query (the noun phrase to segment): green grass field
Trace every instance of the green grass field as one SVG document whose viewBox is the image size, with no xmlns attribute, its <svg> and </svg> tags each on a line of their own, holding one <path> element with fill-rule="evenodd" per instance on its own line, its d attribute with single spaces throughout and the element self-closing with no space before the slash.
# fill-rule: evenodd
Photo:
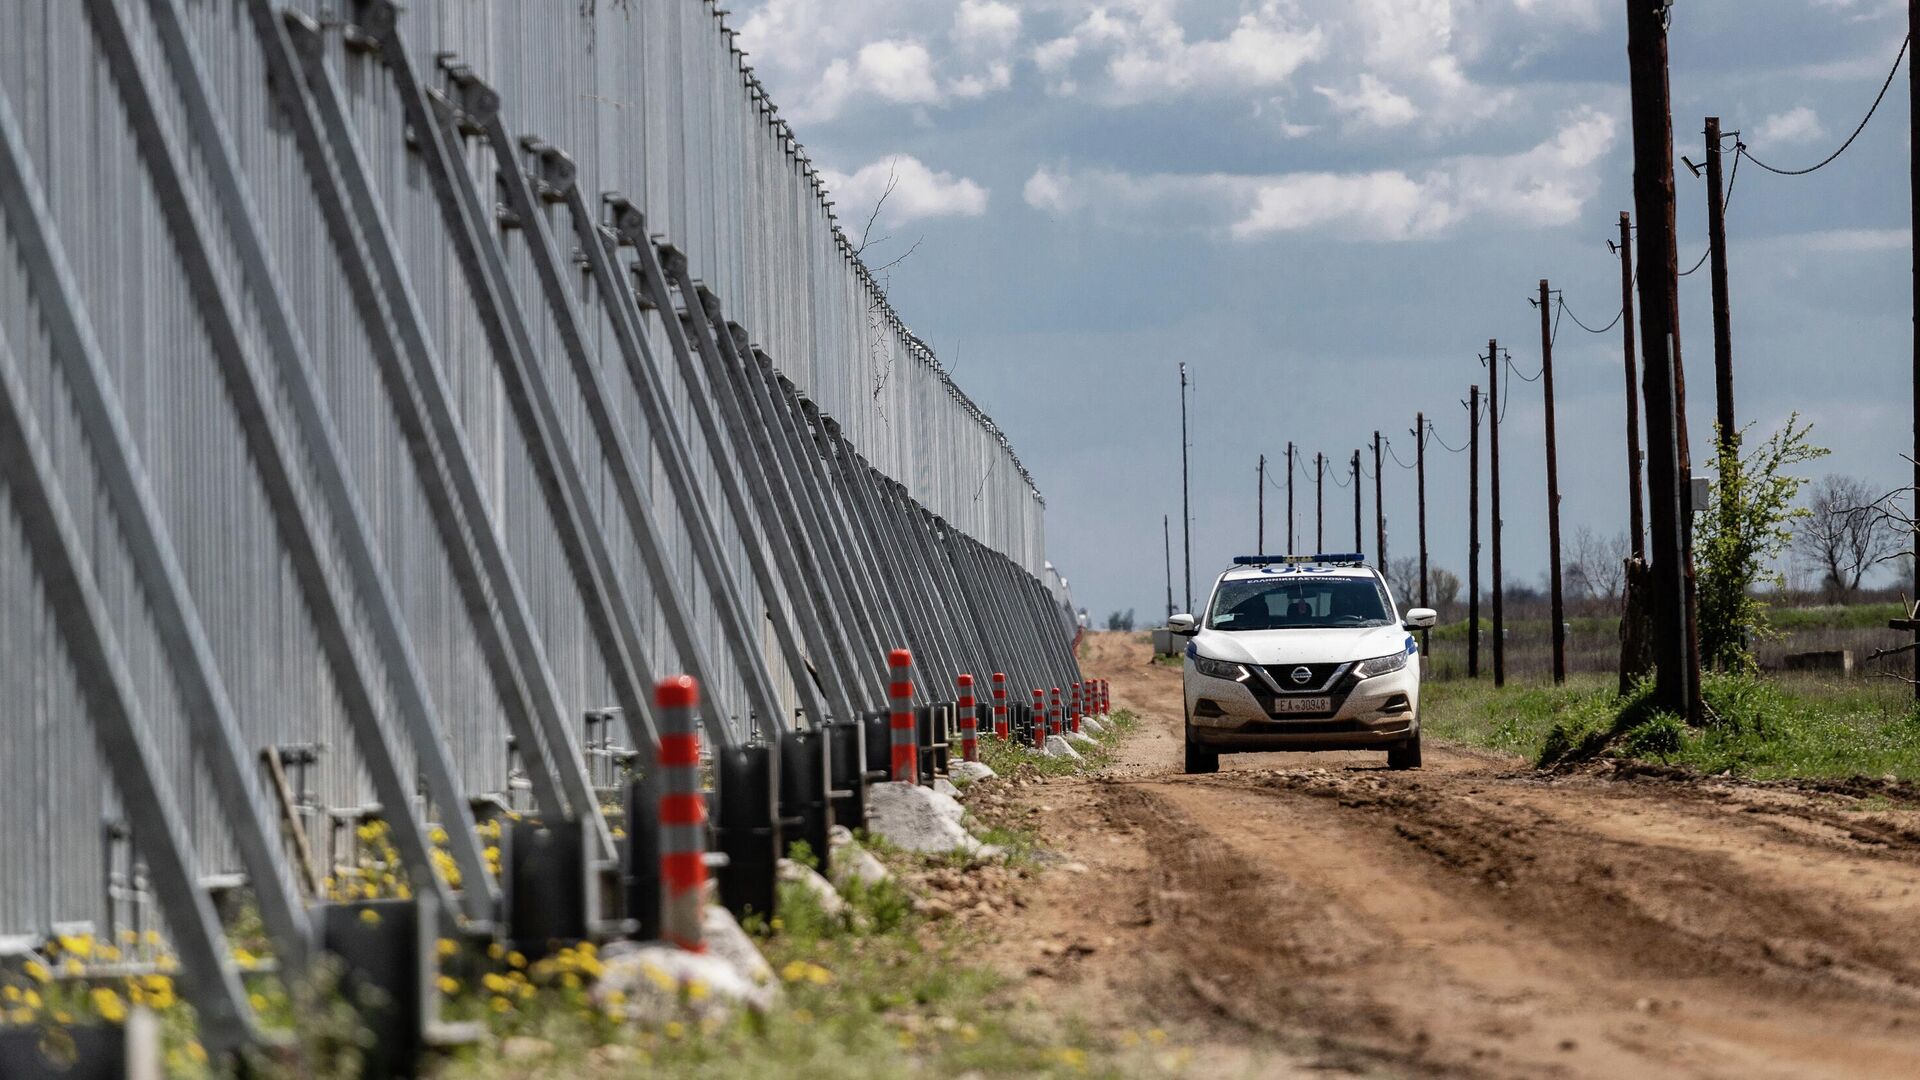
<svg viewBox="0 0 1920 1080">
<path fill-rule="evenodd" d="M 1829 681 L 1810 678 L 1707 676 L 1703 695 L 1718 720 L 1696 730 L 1648 708 L 1643 695 L 1616 695 L 1611 677 L 1581 673 L 1559 688 L 1535 680 L 1495 690 L 1490 679 L 1429 681 L 1423 692 L 1423 726 L 1435 737 L 1520 755 L 1537 764 L 1599 754 L 1632 757 L 1753 778 L 1833 778 L 1861 776 L 1920 780 L 1920 718 L 1907 685 L 1890 681 Z"/>
</svg>

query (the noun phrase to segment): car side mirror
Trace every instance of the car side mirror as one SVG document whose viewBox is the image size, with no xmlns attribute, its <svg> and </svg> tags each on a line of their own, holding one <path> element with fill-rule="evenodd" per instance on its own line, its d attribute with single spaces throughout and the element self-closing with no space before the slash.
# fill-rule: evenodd
<svg viewBox="0 0 1920 1080">
<path fill-rule="evenodd" d="M 1430 629 L 1437 623 L 1437 612 L 1430 608 L 1413 608 L 1404 613 L 1403 627 L 1408 630 Z"/>
<path fill-rule="evenodd" d="M 1194 615 L 1183 613 L 1170 616 L 1167 627 L 1174 633 L 1189 636 L 1198 632 Z"/>
</svg>

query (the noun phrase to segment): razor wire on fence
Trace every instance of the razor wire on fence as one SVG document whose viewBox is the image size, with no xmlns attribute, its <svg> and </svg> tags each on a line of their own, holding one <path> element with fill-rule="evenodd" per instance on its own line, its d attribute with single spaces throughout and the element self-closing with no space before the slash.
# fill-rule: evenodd
<svg viewBox="0 0 1920 1080">
<path fill-rule="evenodd" d="M 1000 673 L 1018 691 L 1079 686 L 1072 596 L 1044 554 L 1044 501 L 1004 435 L 900 320 L 840 229 L 819 175 L 756 81 L 716 8 L 693 0 L 626 6 L 233 0 L 35 0 L 13 15 L 17 45 L 0 46 L 0 429 L 6 511 L 0 514 L 0 821 L 0 934 L 44 937 L 63 927 L 148 931 L 184 966 L 208 1044 L 231 1049 L 261 1037 L 224 952 L 228 893 L 250 898 L 282 970 L 296 975 L 315 952 L 349 955 L 352 905 L 407 904 L 394 927 L 523 943 L 662 932 L 654 854 L 673 828 L 652 784 L 683 782 L 686 692 L 654 694 L 673 675 L 699 687 L 693 714 L 722 799 L 713 831 L 674 840 L 745 844 L 720 891 L 760 897 L 748 848 L 813 793 L 859 824 L 892 650 L 909 648 L 923 678 L 911 705 L 954 724 L 950 689 Z M 417 1037 L 434 1012 L 428 994 L 402 1026 Z M 825 809 L 799 827 L 823 853 Z"/>
</svg>

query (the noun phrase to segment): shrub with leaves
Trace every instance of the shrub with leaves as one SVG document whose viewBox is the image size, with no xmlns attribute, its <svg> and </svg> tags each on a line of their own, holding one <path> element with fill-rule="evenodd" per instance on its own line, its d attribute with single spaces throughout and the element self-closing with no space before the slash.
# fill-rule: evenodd
<svg viewBox="0 0 1920 1080">
<path fill-rule="evenodd" d="M 1741 439 L 1719 449 L 1708 513 L 1699 516 L 1694 545 L 1697 570 L 1698 626 L 1702 662 L 1723 671 L 1750 672 L 1758 668 L 1750 644 L 1769 635 L 1765 604 L 1754 592 L 1758 584 L 1783 584 L 1780 574 L 1769 567 L 1793 540 L 1793 523 L 1808 513 L 1795 505 L 1806 479 L 1789 473 L 1790 468 L 1825 456 L 1829 452 L 1808 442 L 1811 426 L 1800 422 L 1797 412 L 1776 432 L 1743 458 L 1739 452 Z"/>
</svg>

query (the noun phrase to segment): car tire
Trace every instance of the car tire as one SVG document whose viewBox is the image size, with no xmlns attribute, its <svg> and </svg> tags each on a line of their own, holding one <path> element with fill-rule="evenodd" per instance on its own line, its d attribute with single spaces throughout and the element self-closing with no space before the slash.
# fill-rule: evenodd
<svg viewBox="0 0 1920 1080">
<path fill-rule="evenodd" d="M 1420 768 L 1422 763 L 1420 735 L 1417 731 L 1403 743 L 1389 749 L 1387 753 L 1387 763 L 1390 770 L 1400 771 Z"/>
<path fill-rule="evenodd" d="M 1208 774 L 1216 773 L 1219 768 L 1219 752 L 1203 746 L 1194 741 L 1189 728 L 1184 741 L 1184 772 L 1189 775 Z"/>
</svg>

